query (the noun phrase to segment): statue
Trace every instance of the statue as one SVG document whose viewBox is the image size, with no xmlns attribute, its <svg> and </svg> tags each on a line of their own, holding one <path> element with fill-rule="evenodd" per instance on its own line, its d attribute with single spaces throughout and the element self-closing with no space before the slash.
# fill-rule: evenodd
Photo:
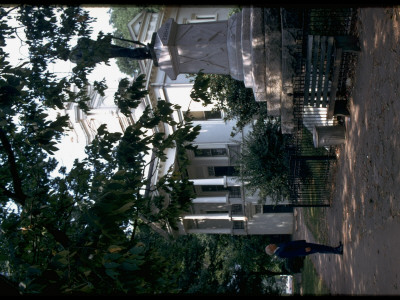
<svg viewBox="0 0 400 300">
<path fill-rule="evenodd" d="M 71 51 L 69 58 L 71 62 L 78 64 L 83 64 L 89 66 L 93 66 L 98 63 L 107 61 L 110 58 L 125 57 L 137 60 L 152 59 L 156 67 L 158 66 L 156 56 L 153 48 L 156 36 L 154 33 L 150 44 L 145 45 L 139 42 L 129 41 L 130 42 L 142 45 L 145 47 L 129 48 L 123 47 L 111 44 L 111 37 L 109 36 L 96 41 L 85 37 L 79 39 L 77 44 Z"/>
</svg>

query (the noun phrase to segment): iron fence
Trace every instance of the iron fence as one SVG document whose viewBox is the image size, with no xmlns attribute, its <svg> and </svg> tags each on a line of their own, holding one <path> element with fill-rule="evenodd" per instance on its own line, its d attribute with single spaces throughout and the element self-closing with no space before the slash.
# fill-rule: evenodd
<svg viewBox="0 0 400 300">
<path fill-rule="evenodd" d="M 287 149 L 289 156 L 289 173 L 290 201 L 292 206 L 330 206 L 331 193 L 333 182 L 333 171 L 336 164 L 335 147 L 315 148 L 312 134 L 314 126 L 336 125 L 340 120 L 334 119 L 327 120 L 325 108 L 318 109 L 304 104 L 304 94 L 307 35 L 321 35 L 330 36 L 350 34 L 354 29 L 356 18 L 356 10 L 349 8 L 344 9 L 308 9 L 302 11 L 302 27 L 297 38 L 297 46 L 293 51 L 296 58 L 295 75 L 293 82 L 293 93 L 295 128 Z M 347 101 L 346 83 L 350 70 L 349 65 L 353 62 L 354 58 L 351 53 L 345 53 L 342 58 L 337 95 L 338 100 Z"/>
</svg>

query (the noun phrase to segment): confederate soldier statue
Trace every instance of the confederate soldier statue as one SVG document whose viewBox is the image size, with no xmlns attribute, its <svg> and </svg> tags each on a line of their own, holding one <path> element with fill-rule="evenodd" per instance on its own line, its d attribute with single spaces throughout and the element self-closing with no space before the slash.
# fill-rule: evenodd
<svg viewBox="0 0 400 300">
<path fill-rule="evenodd" d="M 127 48 L 111 44 L 111 36 L 104 36 L 96 41 L 85 37 L 79 39 L 77 44 L 71 51 L 69 58 L 71 62 L 88 66 L 93 66 L 98 63 L 103 62 L 107 62 L 109 58 L 122 57 L 132 58 L 136 60 L 153 59 L 157 65 L 153 48 L 155 37 L 155 35 L 153 35 L 152 43 L 145 45 L 139 42 L 129 41 L 138 44 L 142 45 L 145 47 L 135 48 Z"/>
</svg>

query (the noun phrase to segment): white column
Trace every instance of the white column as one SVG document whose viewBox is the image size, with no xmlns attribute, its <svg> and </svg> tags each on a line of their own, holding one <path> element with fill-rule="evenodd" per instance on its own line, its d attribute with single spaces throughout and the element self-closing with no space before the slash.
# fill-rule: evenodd
<svg viewBox="0 0 400 300">
<path fill-rule="evenodd" d="M 224 178 L 208 178 L 204 179 L 190 179 L 190 181 L 192 181 L 194 185 L 224 185 L 225 181 Z"/>
<path fill-rule="evenodd" d="M 247 219 L 247 217 L 245 216 L 232 216 L 232 221 L 246 221 Z"/>
<path fill-rule="evenodd" d="M 192 200 L 192 203 L 197 203 L 195 204 L 202 203 L 221 203 L 226 204 L 228 196 L 223 196 L 219 197 L 199 197 Z"/>
<path fill-rule="evenodd" d="M 230 219 L 230 217 L 228 213 L 222 213 L 218 214 L 211 214 L 193 215 L 187 215 L 183 217 L 184 221 L 186 219 L 198 219 L 202 220 L 206 219 L 223 220 L 225 219 L 228 220 Z"/>
<path fill-rule="evenodd" d="M 231 234 L 232 232 L 233 231 L 229 228 L 215 228 L 211 229 L 211 228 L 209 229 L 190 229 L 186 231 L 189 234 L 203 234 L 201 233 L 208 234 Z"/>
<path fill-rule="evenodd" d="M 231 186 L 241 186 L 241 184 L 238 177 L 234 176 L 222 176 L 224 177 L 216 178 L 194 179 L 190 179 L 190 181 L 192 181 L 194 185 L 222 185 L 226 187 Z"/>
</svg>

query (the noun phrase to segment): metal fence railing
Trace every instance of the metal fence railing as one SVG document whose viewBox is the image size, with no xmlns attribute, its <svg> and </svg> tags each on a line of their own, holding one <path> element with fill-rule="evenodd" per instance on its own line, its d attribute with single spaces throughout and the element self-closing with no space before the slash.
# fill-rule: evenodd
<svg viewBox="0 0 400 300">
<path fill-rule="evenodd" d="M 337 125 L 338 119 L 327 119 L 325 111 L 304 104 L 304 94 L 307 39 L 309 34 L 330 36 L 350 34 L 354 29 L 356 18 L 356 10 L 349 8 L 344 9 L 304 9 L 302 15 L 302 28 L 297 39 L 297 48 L 293 49 L 296 60 L 295 75 L 293 83 L 293 93 L 295 128 L 291 137 L 291 141 L 287 149 L 289 156 L 289 174 L 290 202 L 292 206 L 330 206 L 331 193 L 334 177 L 332 172 L 336 164 L 335 147 L 314 148 L 312 130 L 314 126 Z M 351 53 L 344 53 L 341 62 L 337 95 L 337 100 L 346 100 L 346 80 L 349 75 L 349 66 L 354 59 Z"/>
</svg>

